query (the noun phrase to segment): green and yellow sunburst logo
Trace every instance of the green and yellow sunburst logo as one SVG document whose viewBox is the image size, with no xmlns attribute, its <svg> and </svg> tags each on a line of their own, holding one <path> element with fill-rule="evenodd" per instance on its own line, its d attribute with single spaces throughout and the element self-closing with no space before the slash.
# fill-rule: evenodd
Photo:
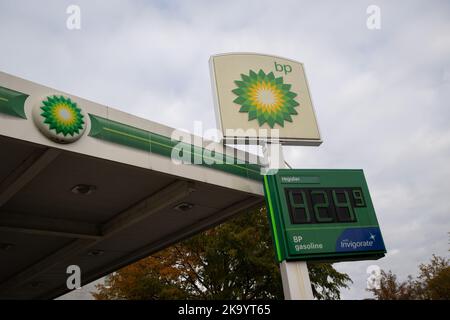
<svg viewBox="0 0 450 320">
<path fill-rule="evenodd" d="M 292 85 L 284 83 L 283 77 L 275 77 L 273 72 L 266 74 L 262 69 L 257 73 L 250 69 L 249 75 L 241 74 L 241 80 L 235 81 L 237 88 L 231 91 L 238 96 L 234 101 L 234 103 L 241 105 L 240 112 L 247 112 L 249 121 L 256 119 L 260 127 L 266 122 L 272 129 L 276 123 L 284 128 L 284 121 L 292 122 L 292 115 L 298 114 L 295 108 L 300 105 L 294 98 L 298 95 L 290 90 Z"/>
<path fill-rule="evenodd" d="M 69 143 L 78 139 L 85 132 L 85 115 L 79 106 L 69 98 L 62 96 L 52 95 L 54 96 L 48 96 L 39 102 L 35 109 L 34 114 L 35 123 L 45 135 L 59 143 Z"/>
<path fill-rule="evenodd" d="M 54 130 L 58 134 L 62 134 L 65 136 L 72 136 L 80 134 L 84 127 L 84 116 L 81 112 L 81 109 L 77 107 L 76 103 L 72 102 L 70 98 L 65 98 L 62 96 L 55 96 L 51 97 L 47 97 L 47 100 L 43 101 L 42 111 L 41 116 L 45 119 L 44 123 L 48 124 L 50 130 Z"/>
</svg>

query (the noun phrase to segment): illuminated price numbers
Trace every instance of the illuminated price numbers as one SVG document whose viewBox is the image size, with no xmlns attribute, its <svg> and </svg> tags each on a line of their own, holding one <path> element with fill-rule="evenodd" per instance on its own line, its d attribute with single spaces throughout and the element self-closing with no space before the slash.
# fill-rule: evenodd
<svg viewBox="0 0 450 320">
<path fill-rule="evenodd" d="M 364 198 L 361 189 L 286 189 L 287 202 L 291 218 L 291 223 L 296 224 L 321 223 L 357 222 L 356 216 L 354 208 L 366 206 Z"/>
</svg>

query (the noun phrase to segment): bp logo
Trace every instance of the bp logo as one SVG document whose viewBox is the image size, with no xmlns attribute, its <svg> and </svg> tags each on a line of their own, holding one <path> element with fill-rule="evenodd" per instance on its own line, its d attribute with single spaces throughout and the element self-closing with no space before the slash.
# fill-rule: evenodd
<svg viewBox="0 0 450 320">
<path fill-rule="evenodd" d="M 59 143 L 70 143 L 79 139 L 84 133 L 86 126 L 85 116 L 82 110 L 69 98 L 54 95 L 47 97 L 36 106 L 33 114 L 35 122 L 39 129 L 49 138 Z"/>
<path fill-rule="evenodd" d="M 249 121 L 257 119 L 259 127 L 266 123 L 272 128 L 277 124 L 284 128 L 284 121 L 292 122 L 292 116 L 297 114 L 296 107 L 300 105 L 294 98 L 298 95 L 290 90 L 292 85 L 284 83 L 283 77 L 275 77 L 273 72 L 266 74 L 262 69 L 257 73 L 249 69 L 249 75 L 241 74 L 241 80 L 235 81 L 237 88 L 231 91 L 238 97 L 234 100 L 234 103 L 241 105 L 240 112 L 247 112 Z"/>
</svg>

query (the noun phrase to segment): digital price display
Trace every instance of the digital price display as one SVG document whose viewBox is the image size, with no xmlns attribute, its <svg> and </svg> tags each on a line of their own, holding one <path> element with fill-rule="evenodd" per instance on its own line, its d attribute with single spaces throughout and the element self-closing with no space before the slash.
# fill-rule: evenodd
<svg viewBox="0 0 450 320">
<path fill-rule="evenodd" d="M 277 258 L 280 262 L 284 260 L 311 260 L 334 261 L 377 259 L 383 257 L 386 252 L 384 243 L 365 179 L 363 170 L 321 170 L 279 169 L 276 175 L 264 175 L 264 186 L 269 217 L 272 225 L 272 230 Z"/>
</svg>

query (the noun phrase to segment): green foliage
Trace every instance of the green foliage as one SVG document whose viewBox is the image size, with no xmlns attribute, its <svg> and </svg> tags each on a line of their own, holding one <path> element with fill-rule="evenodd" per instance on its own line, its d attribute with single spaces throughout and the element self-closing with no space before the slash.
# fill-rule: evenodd
<svg viewBox="0 0 450 320">
<path fill-rule="evenodd" d="M 98 292 L 93 294 L 96 299 L 235 299 L 243 300 L 254 299 L 283 299 L 283 294 L 278 264 L 275 260 L 269 226 L 265 208 L 241 214 L 228 222 L 166 249 L 158 253 L 122 269 L 106 278 L 106 284 L 97 286 Z M 311 264 L 309 268 L 314 296 L 319 299 L 340 299 L 340 288 L 346 288 L 351 279 L 345 274 L 339 273 L 329 264 Z"/>
<path fill-rule="evenodd" d="M 341 288 L 348 288 L 348 284 L 352 282 L 350 278 L 347 274 L 339 272 L 333 268 L 332 264 L 326 263 L 317 263 L 315 264 L 308 264 L 308 268 L 310 277 L 312 284 L 313 293 L 314 297 L 320 300 L 335 300 L 340 299 L 340 292 Z"/>
<path fill-rule="evenodd" d="M 429 297 L 433 300 L 450 300 L 450 266 L 440 270 L 433 278 L 429 280 L 428 285 Z"/>
<path fill-rule="evenodd" d="M 450 299 L 450 260 L 433 255 L 431 261 L 427 264 L 423 264 L 419 265 L 419 276 L 414 280 L 412 276 L 408 276 L 407 280 L 403 282 L 399 282 L 396 275 L 391 272 L 381 271 L 380 289 L 367 289 L 374 294 L 376 299 L 381 300 L 446 300 Z"/>
</svg>

